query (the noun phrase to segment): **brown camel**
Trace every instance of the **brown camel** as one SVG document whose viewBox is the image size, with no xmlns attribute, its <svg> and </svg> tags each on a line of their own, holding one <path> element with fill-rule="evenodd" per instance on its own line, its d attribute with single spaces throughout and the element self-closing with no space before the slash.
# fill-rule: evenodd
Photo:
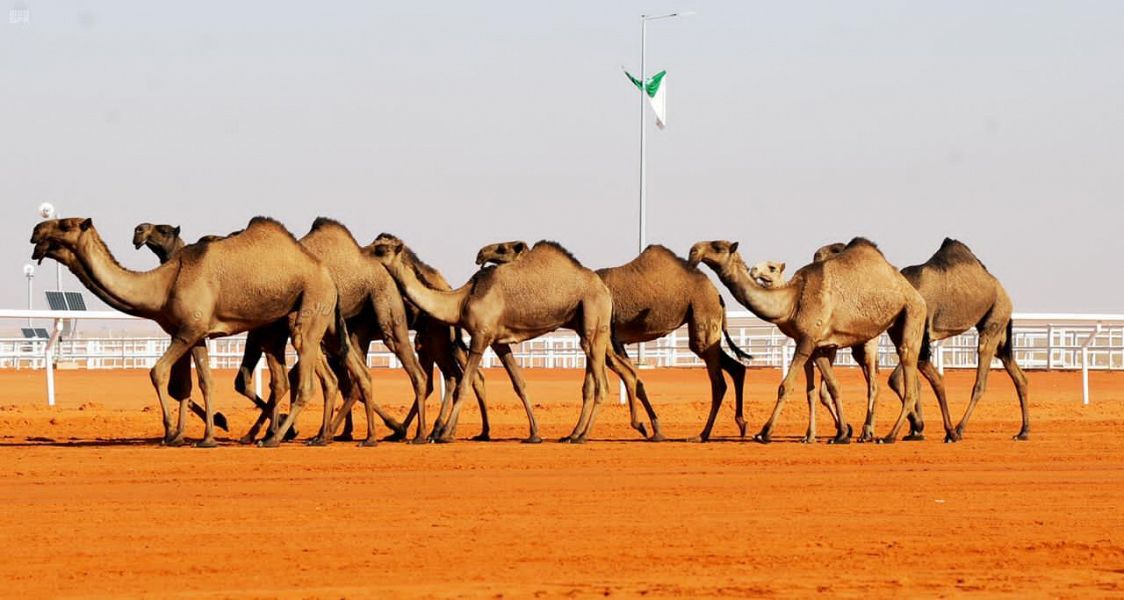
<svg viewBox="0 0 1124 600">
<path fill-rule="evenodd" d="M 466 285 L 451 291 L 432 290 L 424 284 L 416 271 L 403 258 L 402 241 L 383 239 L 373 243 L 367 250 L 382 262 L 408 299 L 437 321 L 462 328 L 471 336 L 470 352 L 464 375 L 456 387 L 449 415 L 438 417 L 444 425 L 439 441 L 452 441 L 467 381 L 473 380 L 485 350 L 490 346 L 500 358 L 527 413 L 530 431 L 525 443 L 541 442 L 532 408 L 524 389 L 524 381 L 509 345 L 565 327 L 577 331 L 587 360 L 586 369 L 593 379 L 593 389 L 583 385 L 583 408 L 573 432 L 561 440 L 576 443 L 585 442 L 596 416 L 596 410 L 607 390 L 604 358 L 609 348 L 612 302 L 609 290 L 593 272 L 585 268 L 562 247 L 552 242 L 540 242 L 518 262 L 480 270 Z"/>
<path fill-rule="evenodd" d="M 878 369 L 878 336 L 862 344 L 851 347 L 852 356 L 861 369 L 867 386 L 867 412 L 859 442 L 873 441 L 874 437 L 873 419 L 878 393 L 877 373 Z M 840 422 L 834 403 L 841 402 L 838 383 L 832 370 L 826 373 L 821 372 L 821 383 L 818 396 L 820 401 L 828 411 L 834 422 L 837 430 L 847 425 Z M 763 261 L 750 268 L 749 275 L 764 287 L 771 288 L 783 284 L 784 278 L 785 262 Z M 821 247 L 814 254 L 813 261 L 819 263 L 835 256 L 846 248 L 846 244 L 836 243 Z M 921 440 L 925 437 L 921 433 L 923 426 L 913 413 L 909 413 L 911 430 L 904 440 Z M 818 351 L 826 356 L 828 364 L 834 365 L 837 348 L 826 348 Z M 814 414 L 814 389 L 810 389 L 808 398 L 809 408 Z M 810 429 L 815 430 L 813 415 Z"/>
<path fill-rule="evenodd" d="M 464 372 L 468 357 L 468 350 L 461 339 L 457 329 L 434 320 L 406 298 L 407 313 L 410 317 L 410 327 L 416 331 L 415 343 L 419 361 L 426 379 L 426 399 L 433 392 L 433 367 L 435 363 L 441 371 L 445 380 L 445 391 L 438 414 L 444 414 L 451 405 L 455 388 Z M 452 287 L 440 272 L 420 259 L 412 249 L 403 244 L 402 258 L 406 265 L 414 270 L 425 285 L 434 290 L 451 291 Z M 490 440 L 490 423 L 486 406 L 485 382 L 483 374 L 478 370 L 471 383 L 480 409 L 482 425 L 481 432 L 471 439 L 478 441 Z M 429 438 L 434 441 L 441 437 L 443 424 L 437 419 Z M 376 237 L 375 241 L 395 241 L 402 243 L 396 236 L 383 232 Z M 417 414 L 417 407 L 413 406 L 403 423 L 403 427 L 408 427 Z"/>
<path fill-rule="evenodd" d="M 786 399 L 793 391 L 800 371 L 804 369 L 810 401 L 815 385 L 810 361 L 824 373 L 832 372 L 827 356 L 817 351 L 826 348 L 853 347 L 876 337 L 888 329 L 903 364 L 907 396 L 900 415 L 884 442 L 893 442 L 906 416 L 916 402 L 916 363 L 924 331 L 925 305 L 921 296 L 884 257 L 874 244 L 857 237 L 840 254 L 829 260 L 808 265 L 796 272 L 788 284 L 766 289 L 749 276 L 747 267 L 737 250 L 737 242 L 720 241 L 700 242 L 691 247 L 689 259 L 692 264 L 704 263 L 711 267 L 739 301 L 760 318 L 776 325 L 797 344 L 790 370 L 782 382 L 772 415 L 754 439 L 763 443 L 771 441 L 772 431 Z M 834 442 L 847 442 L 850 436 L 841 403 L 835 402 L 839 425 Z M 814 440 L 814 431 L 810 426 L 804 440 Z"/>
<path fill-rule="evenodd" d="M 724 301 L 709 279 L 700 270 L 661 245 L 649 245 L 637 258 L 624 265 L 596 270 L 597 275 L 605 282 L 613 297 L 612 339 L 615 347 L 608 357 L 608 365 L 624 382 L 629 401 L 631 426 L 647 437 L 647 433 L 637 414 L 636 401 L 638 397 L 648 415 L 652 428 L 651 441 L 664 440 L 658 419 L 647 397 L 644 385 L 630 361 L 618 358 L 627 356 L 623 344 L 648 342 L 660 338 L 687 324 L 690 349 L 705 363 L 711 384 L 711 410 L 703 430 L 694 440 L 708 441 L 727 387 L 720 371 L 726 370 L 734 383 L 736 398 L 736 421 L 744 438 L 746 425 L 743 415 L 744 366 L 721 349 L 721 339 L 723 334 L 736 355 L 752 359 L 734 344 L 726 329 Z M 479 266 L 488 263 L 503 264 L 518 260 L 529 248 L 524 241 L 489 244 L 479 250 L 476 261 Z"/>
<path fill-rule="evenodd" d="M 920 292 L 929 309 L 926 325 L 926 337 L 918 363 L 919 370 L 929 382 L 938 400 L 946 433 L 946 442 L 959 441 L 970 416 L 986 389 L 987 380 L 993 358 L 999 358 L 1016 388 L 1021 411 L 1021 427 L 1014 440 L 1029 440 L 1029 424 L 1027 378 L 1015 360 L 1011 315 L 1013 308 L 1011 299 L 1001 284 L 965 244 L 947 237 L 938 250 L 925 263 L 901 269 L 903 276 Z M 943 378 L 931 362 L 929 343 L 958 335 L 974 327 L 978 333 L 978 362 L 975 383 L 969 403 L 959 424 L 952 428 Z M 890 376 L 890 386 L 901 396 L 901 373 L 897 367 Z"/>
<path fill-rule="evenodd" d="M 288 393 L 288 381 L 285 368 L 285 346 L 288 340 L 288 329 L 287 318 L 274 324 L 247 333 L 246 345 L 261 349 L 256 355 L 247 352 L 235 378 L 235 389 L 258 407 L 260 411 L 259 416 L 249 430 L 239 441 L 244 444 L 253 443 L 266 420 L 273 415 L 272 407 Z M 133 244 L 135 248 L 148 247 L 157 257 L 161 265 L 187 245 L 180 235 L 180 227 L 166 224 L 141 223 L 134 228 Z M 268 401 L 264 401 L 251 391 L 249 385 L 260 354 L 265 354 L 266 363 L 271 375 L 270 394 Z M 191 386 L 189 365 L 180 366 L 186 358 L 173 365 L 170 387 L 174 389 L 185 389 L 190 393 Z M 205 344 L 198 344 L 190 350 L 201 378 L 202 371 L 209 368 L 208 352 Z M 208 235 L 201 238 L 198 243 L 215 241 L 225 236 Z M 294 425 L 286 434 L 285 440 L 294 439 L 298 434 Z M 279 423 L 276 419 L 270 421 L 270 432 L 274 431 Z M 173 398 L 180 398 L 172 393 Z"/>
<path fill-rule="evenodd" d="M 180 405 L 179 426 L 173 430 L 167 399 L 170 368 L 202 339 L 238 333 L 289 317 L 293 343 L 299 357 L 299 386 L 295 406 L 277 432 L 264 441 L 264 445 L 277 445 L 311 395 L 314 370 L 324 364 L 326 394 L 324 423 L 328 423 L 335 383 L 321 353 L 320 342 L 333 327 L 342 347 L 347 350 L 346 329 L 340 316 L 336 289 L 326 268 L 302 250 L 290 233 L 274 220 L 258 217 L 240 235 L 192 247 L 150 272 L 132 272 L 119 265 L 102 240 L 90 219 L 74 218 L 42 221 L 35 227 L 31 240 L 36 247 L 32 258 L 42 258 L 50 246 L 59 245 L 69 251 L 100 290 L 113 298 L 115 304 L 133 314 L 156 321 L 174 339 L 149 374 L 162 408 L 165 444 L 183 444 L 184 402 Z M 205 371 L 201 382 L 207 419 L 204 437 L 199 446 L 215 446 L 210 374 Z"/>
<path fill-rule="evenodd" d="M 1016 387 L 1022 415 L 1022 427 L 1014 439 L 1027 440 L 1029 435 L 1029 421 L 1027 405 L 1027 379 L 1014 359 L 1010 329 L 1011 301 L 1000 283 L 962 242 L 946 238 L 939 249 L 926 263 L 902 269 L 902 273 L 925 299 L 928 311 L 925 343 L 919 354 L 918 369 L 932 387 L 940 405 L 948 442 L 958 441 L 962 437 L 964 426 L 976 403 L 985 390 L 992 357 L 999 357 Z M 977 377 L 972 398 L 961 422 L 956 428 L 952 429 L 942 377 L 932 363 L 928 341 L 937 341 L 958 335 L 975 326 L 979 334 Z M 750 272 L 764 285 L 783 278 L 784 263 L 766 263 L 755 266 Z M 920 439 L 924 424 L 919 403 L 915 413 L 910 415 L 911 433 L 906 439 Z M 891 386 L 900 397 L 901 371 L 896 367 L 890 378 Z M 829 253 L 843 245 L 835 244 L 820 250 Z"/>
</svg>

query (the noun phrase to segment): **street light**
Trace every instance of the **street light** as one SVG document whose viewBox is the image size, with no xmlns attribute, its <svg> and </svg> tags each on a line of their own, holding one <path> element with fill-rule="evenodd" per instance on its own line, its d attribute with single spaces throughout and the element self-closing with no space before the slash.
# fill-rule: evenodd
<svg viewBox="0 0 1124 600">
<path fill-rule="evenodd" d="M 42 202 L 38 208 L 38 215 L 43 219 L 52 219 L 56 218 L 57 214 L 55 207 L 50 202 Z M 61 263 L 56 262 L 56 291 L 61 291 Z"/>
<path fill-rule="evenodd" d="M 647 104 L 646 91 L 647 76 L 646 71 L 646 28 L 649 21 L 694 15 L 695 11 L 685 11 L 656 15 L 641 15 L 641 56 L 639 93 L 640 103 L 640 165 L 638 253 L 642 253 L 646 246 L 646 132 L 645 105 Z M 637 365 L 642 367 L 644 360 L 644 343 L 639 343 L 637 357 Z"/>
<path fill-rule="evenodd" d="M 28 301 L 28 305 L 27 307 L 29 311 L 33 309 L 33 280 L 35 272 L 35 265 L 28 263 L 23 266 L 23 273 L 27 280 Z M 28 321 L 28 326 L 32 327 L 32 320 L 29 316 Z"/>
<path fill-rule="evenodd" d="M 638 252 L 643 252 L 646 246 L 646 133 L 645 106 L 647 102 L 645 86 L 647 81 L 646 66 L 646 25 L 650 21 L 694 15 L 695 11 L 686 11 L 655 15 L 641 15 L 641 44 L 640 87 L 640 176 Z"/>
</svg>

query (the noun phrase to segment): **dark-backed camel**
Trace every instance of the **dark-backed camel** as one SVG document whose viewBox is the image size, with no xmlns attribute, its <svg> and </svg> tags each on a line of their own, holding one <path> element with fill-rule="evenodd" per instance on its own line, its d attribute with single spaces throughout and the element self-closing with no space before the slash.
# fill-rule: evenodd
<svg viewBox="0 0 1124 600">
<path fill-rule="evenodd" d="M 1014 440 L 1029 440 L 1029 423 L 1027 378 L 1015 360 L 1012 315 L 1012 301 L 1002 285 L 965 244 L 947 237 L 936 252 L 925 263 L 901 269 L 902 274 L 920 293 L 927 303 L 926 338 L 918 363 L 919 370 L 929 382 L 938 400 L 946 433 L 946 441 L 956 442 L 962 438 L 964 429 L 977 403 L 985 392 L 992 359 L 999 358 L 1015 386 L 1021 410 L 1021 427 Z M 929 343 L 958 335 L 974 327 L 978 333 L 978 362 L 975 382 L 969 403 L 960 422 L 953 429 L 942 377 L 932 363 Z M 897 367 L 890 376 L 890 386 L 902 397 L 902 375 Z"/>
<path fill-rule="evenodd" d="M 300 359 L 298 364 L 300 385 L 294 407 L 280 428 L 263 445 L 277 445 L 311 395 L 314 372 L 322 365 L 326 375 L 325 424 L 329 421 L 335 383 L 321 352 L 320 343 L 333 328 L 345 352 L 347 348 L 346 329 L 339 312 L 338 294 L 326 268 L 302 250 L 290 233 L 274 220 L 256 217 L 240 235 L 193 246 L 152 271 L 134 272 L 123 268 L 112 256 L 90 219 L 75 218 L 47 220 L 36 225 L 30 241 L 35 245 L 34 259 L 46 256 L 51 245 L 63 246 L 77 260 L 99 290 L 113 297 L 115 304 L 132 314 L 153 320 L 174 338 L 149 374 L 162 409 L 165 444 L 182 445 L 185 407 L 181 401 L 178 427 L 173 428 L 168 407 L 167 391 L 171 367 L 203 339 L 235 334 L 289 317 L 293 344 Z M 202 446 L 215 446 L 210 374 L 206 370 L 201 385 L 207 417 Z"/>
<path fill-rule="evenodd" d="M 708 441 L 726 390 L 722 372 L 726 370 L 734 384 L 736 405 L 735 420 L 744 438 L 746 426 L 743 413 L 744 366 L 721 349 L 721 340 L 724 335 L 733 352 L 744 358 L 753 359 L 735 345 L 727 332 L 725 304 L 717 290 L 704 273 L 662 245 L 649 245 L 637 258 L 621 266 L 596 270 L 609 289 L 613 298 L 612 338 L 616 355 L 627 357 L 623 344 L 653 341 L 687 325 L 690 349 L 705 363 L 711 385 L 711 409 L 703 431 L 693 440 Z M 630 360 L 620 360 L 610 352 L 607 365 L 622 378 L 628 397 L 632 427 L 647 437 L 643 423 L 639 419 L 635 401 L 639 398 L 652 426 L 651 441 L 664 440 L 657 415 L 648 400 L 644 385 Z M 504 264 L 518 260 L 530 247 L 523 241 L 514 241 L 486 245 L 477 252 L 476 264 L 483 265 L 487 263 Z"/>
<path fill-rule="evenodd" d="M 888 435 L 881 441 L 894 442 L 907 413 L 916 403 L 917 356 L 924 332 L 925 304 L 920 295 L 884 257 L 874 244 L 858 237 L 849 243 L 844 251 L 832 259 L 808 265 L 796 272 L 788 284 L 767 289 L 750 277 L 745 263 L 738 252 L 738 242 L 718 241 L 699 242 L 691 248 L 689 259 L 693 264 L 704 263 L 713 269 L 738 301 L 759 317 L 778 326 L 781 331 L 796 341 L 796 349 L 791 366 L 781 385 L 772 415 L 754 439 L 765 444 L 769 441 L 785 400 L 794 390 L 796 378 L 804 371 L 810 403 L 815 386 L 810 360 L 824 373 L 832 372 L 827 356 L 816 351 L 826 348 L 853 347 L 888 331 L 903 364 L 907 396 L 901 414 Z M 835 402 L 839 424 L 834 442 L 846 442 L 850 436 L 841 402 Z M 804 440 L 814 439 L 814 431 L 810 426 Z"/>
<path fill-rule="evenodd" d="M 573 432 L 562 440 L 577 443 L 585 441 L 596 417 L 597 408 L 607 390 L 605 358 L 610 345 L 612 302 L 609 290 L 597 276 L 555 242 L 539 242 L 521 261 L 480 270 L 465 285 L 453 291 L 433 290 L 425 285 L 417 272 L 403 257 L 403 243 L 399 240 L 378 240 L 366 249 L 382 262 L 408 299 L 437 321 L 464 329 L 472 338 L 465 374 L 456 387 L 449 414 L 438 416 L 443 428 L 439 441 L 452 441 L 467 381 L 471 381 L 479 367 L 484 351 L 490 346 L 501 360 L 527 413 L 530 432 L 525 442 L 533 443 L 541 441 L 532 407 L 525 392 L 523 379 L 510 345 L 565 327 L 577 331 L 587 360 L 586 368 L 593 378 L 592 390 L 583 385 L 583 408 Z"/>
</svg>

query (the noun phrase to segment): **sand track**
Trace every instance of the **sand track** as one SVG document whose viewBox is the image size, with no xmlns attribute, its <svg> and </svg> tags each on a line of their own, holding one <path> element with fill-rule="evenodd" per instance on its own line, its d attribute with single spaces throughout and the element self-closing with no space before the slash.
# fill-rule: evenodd
<svg viewBox="0 0 1124 600">
<path fill-rule="evenodd" d="M 387 443 L 371 450 L 344 443 L 317 449 L 295 444 L 272 450 L 226 445 L 215 450 L 159 448 L 151 442 L 160 433 L 158 412 L 145 373 L 134 371 L 59 373 L 59 408 L 42 407 L 42 372 L 0 371 L 0 595 L 18 597 L 64 596 L 239 597 L 612 596 L 793 595 L 947 595 L 979 590 L 990 594 L 1099 597 L 1124 593 L 1124 375 L 1093 374 L 1094 404 L 1081 407 L 1077 373 L 1032 373 L 1032 442 L 1009 441 L 1018 428 L 1016 397 L 1002 370 L 993 372 L 989 390 L 962 444 L 940 444 L 939 414 L 931 394 L 924 395 L 930 440 L 889 446 L 827 447 L 828 419 L 820 408 L 821 443 L 810 447 L 792 442 L 804 429 L 807 408 L 801 397 L 789 403 L 780 422 L 779 442 L 767 447 L 735 440 L 731 392 L 716 425 L 717 443 L 641 443 L 627 424 L 627 410 L 614 404 L 602 409 L 594 441 L 584 446 L 517 444 L 526 431 L 523 413 L 501 371 L 487 372 L 496 442 L 417 447 Z M 685 438 L 701 430 L 709 400 L 702 370 L 662 370 L 643 373 L 668 436 Z M 578 416 L 580 372 L 533 370 L 528 385 L 546 437 L 567 434 Z M 755 432 L 771 407 L 779 375 L 774 371 L 750 371 L 746 414 Z M 404 414 L 408 388 L 402 373 L 375 371 L 376 394 L 396 414 Z M 228 386 L 233 373 L 222 372 L 219 403 L 239 436 L 254 415 Z M 850 422 L 861 423 L 864 396 L 857 371 L 841 371 Z M 966 403 L 972 373 L 950 372 L 950 392 L 957 417 Z M 457 436 L 467 438 L 479 430 L 476 409 L 468 405 Z M 883 434 L 896 414 L 895 399 L 885 394 L 877 430 Z M 318 406 L 301 417 L 302 436 L 311 435 L 318 421 Z M 189 433 L 198 438 L 202 427 L 194 420 Z"/>
</svg>

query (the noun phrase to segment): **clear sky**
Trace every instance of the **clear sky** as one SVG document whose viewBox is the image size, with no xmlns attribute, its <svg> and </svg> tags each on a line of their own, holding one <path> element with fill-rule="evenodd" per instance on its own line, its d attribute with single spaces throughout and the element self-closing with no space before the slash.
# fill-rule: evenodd
<svg viewBox="0 0 1124 600">
<path fill-rule="evenodd" d="M 693 241 L 720 238 L 740 240 L 746 260 L 782 259 L 795 271 L 821 244 L 863 235 L 875 240 L 898 267 L 923 262 L 947 235 L 965 241 L 1006 285 L 1020 311 L 1124 311 L 1124 76 L 1124 2 L 1064 1 L 820 2 L 590 1 L 548 2 L 157 2 L 134 0 L 5 0 L 0 8 L 27 7 L 31 22 L 11 25 L 7 10 L 0 14 L 0 276 L 0 307 L 26 305 L 23 274 L 37 204 L 53 201 L 65 216 L 91 216 L 122 264 L 149 269 L 156 258 L 130 246 L 131 228 L 140 221 L 180 223 L 187 238 L 239 229 L 254 214 L 273 215 L 301 236 L 318 214 L 346 222 L 363 243 L 384 230 L 398 234 L 457 285 L 472 272 L 476 248 L 496 240 L 557 238 L 591 268 L 621 264 L 636 255 L 638 98 L 619 67 L 639 68 L 639 13 L 695 9 L 696 15 L 649 25 L 649 66 L 668 70 L 669 129 L 649 132 L 649 238 L 683 254 Z M 53 284 L 53 265 L 44 262 L 36 287 Z"/>
</svg>

